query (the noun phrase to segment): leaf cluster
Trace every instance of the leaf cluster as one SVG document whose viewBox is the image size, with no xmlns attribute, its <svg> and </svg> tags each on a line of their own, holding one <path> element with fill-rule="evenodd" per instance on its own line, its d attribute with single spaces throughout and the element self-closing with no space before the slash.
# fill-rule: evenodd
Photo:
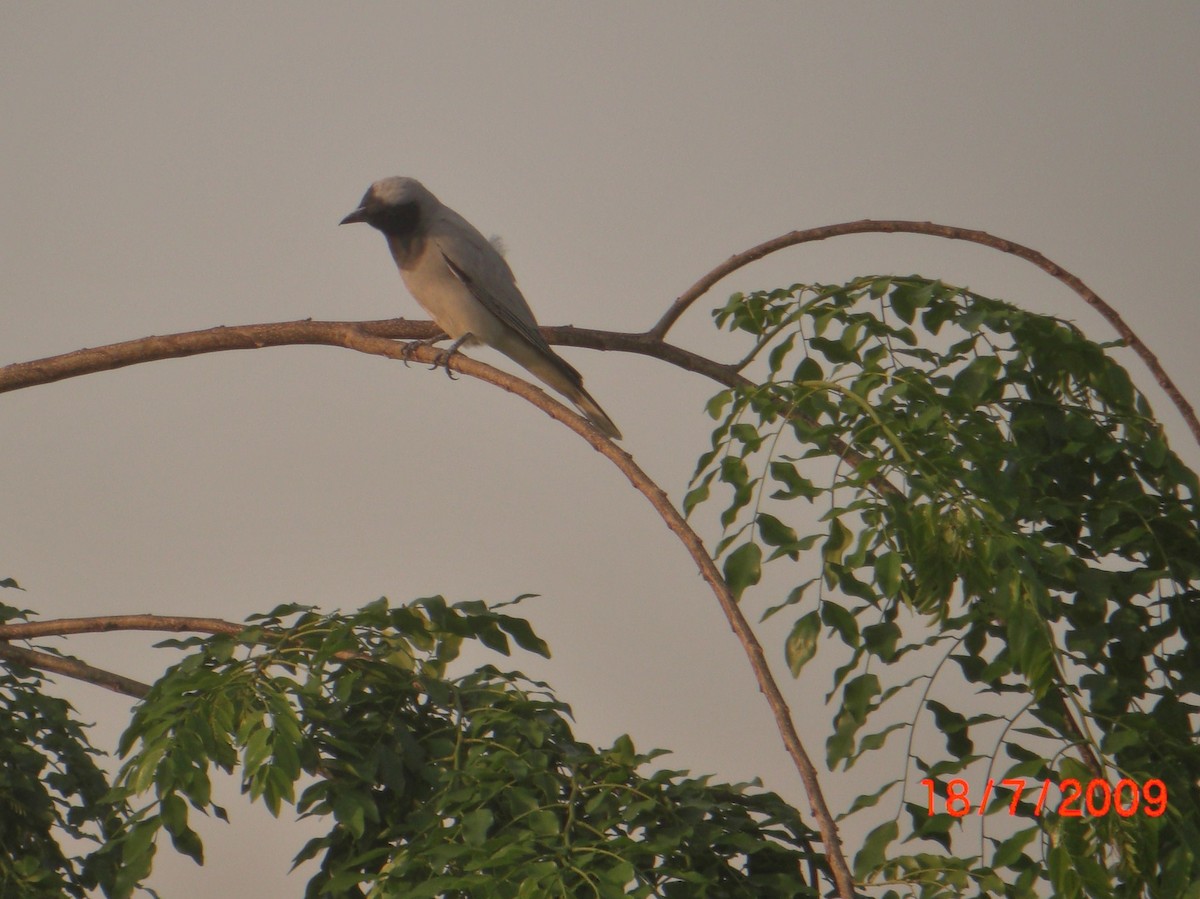
<svg viewBox="0 0 1200 899">
<path fill-rule="evenodd" d="M 1177 896 L 1200 878 L 1200 747 L 1196 737 L 1200 666 L 1198 479 L 1173 453 L 1144 396 L 1109 353 L 1069 323 L 935 281 L 914 277 L 862 277 L 841 285 L 807 285 L 734 296 L 715 315 L 718 326 L 752 335 L 762 384 L 715 395 L 708 410 L 719 423 L 684 502 L 689 513 L 723 486 L 718 551 L 729 583 L 739 597 L 762 579 L 764 564 L 793 562 L 801 577 L 765 615 L 796 608 L 785 654 L 797 677 L 829 635 L 850 653 L 834 677 L 834 732 L 827 745 L 827 762 L 848 767 L 896 733 L 909 732 L 904 775 L 858 797 L 850 810 L 873 808 L 897 785 L 909 820 L 904 839 L 933 841 L 948 853 L 963 838 L 958 819 L 933 813 L 907 786 L 910 771 L 943 784 L 978 763 L 987 767 L 983 776 L 1063 779 L 1080 769 L 1088 779 L 1162 779 L 1173 797 L 1168 816 L 1033 819 L 1031 804 L 1019 806 L 1032 825 L 956 854 L 895 855 L 899 815 L 876 828 L 856 860 L 857 875 L 906 882 L 917 895 L 1031 894 L 1040 880 L 1063 896 Z M 929 761 L 912 752 L 914 729 L 924 718 L 944 736 L 946 758 Z M 884 687 L 878 668 L 919 656 L 932 661 L 921 675 Z M 977 696 L 959 709 L 933 694 L 954 679 Z M 865 725 L 899 702 L 914 710 L 868 734 Z M 992 745 L 979 748 L 977 730 L 991 726 Z"/>
<path fill-rule="evenodd" d="M 112 861 L 99 852 L 68 854 L 61 845 L 64 839 L 76 840 L 78 845 L 100 844 L 114 833 L 127 806 L 108 797 L 110 783 L 95 757 L 102 755 L 87 739 L 87 726 L 79 721 L 69 703 L 48 693 L 44 679 L 35 671 L 13 664 L 0 669 L 0 896 L 40 897 L 83 896 L 96 887 L 111 888 L 119 873 Z M 0 623 L 27 620 L 30 613 L 0 603 Z M 16 587 L 15 581 L 8 579 L 0 585 Z"/>
<path fill-rule="evenodd" d="M 574 738 L 567 709 L 544 684 L 487 666 L 453 678 L 446 670 L 465 640 L 477 640 L 507 655 L 513 643 L 546 656 L 548 648 L 525 621 L 478 602 L 454 604 L 432 596 L 394 609 L 383 599 L 351 615 L 322 615 L 289 605 L 260 618 L 240 636 L 168 642 L 194 651 L 160 680 L 137 710 L 120 746 L 129 757 L 121 771 L 119 796 L 130 801 L 150 795 L 107 848 L 121 865 L 122 879 L 113 895 L 127 896 L 149 872 L 159 835 L 165 833 L 176 849 L 201 862 L 204 847 L 189 822 L 192 811 L 227 817 L 211 798 L 211 770 L 236 771 L 245 793 L 278 816 L 286 806 L 330 826 L 297 854 L 296 865 L 315 859 L 319 871 L 308 881 L 307 897 L 501 897 L 570 896 L 755 897 L 815 895 L 826 865 L 800 815 L 776 796 L 745 785 L 714 784 L 679 771 L 641 772 L 660 752 L 638 753 L 627 736 L 600 750 Z"/>
</svg>

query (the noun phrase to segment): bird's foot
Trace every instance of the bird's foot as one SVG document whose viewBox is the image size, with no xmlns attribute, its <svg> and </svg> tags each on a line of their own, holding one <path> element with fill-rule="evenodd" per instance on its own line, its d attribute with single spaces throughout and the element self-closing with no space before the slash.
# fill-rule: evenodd
<svg viewBox="0 0 1200 899">
<path fill-rule="evenodd" d="M 448 377 L 452 380 L 456 379 L 448 364 L 450 359 L 455 353 L 459 351 L 459 347 L 472 336 L 468 333 L 460 337 L 456 340 L 447 348 L 439 352 L 433 363 L 432 368 L 443 366 Z"/>
<path fill-rule="evenodd" d="M 409 341 L 405 343 L 401 351 L 402 360 L 407 367 L 410 364 L 412 356 L 418 347 L 431 347 L 442 340 L 446 339 L 447 335 L 443 333 L 431 338 Z"/>
</svg>

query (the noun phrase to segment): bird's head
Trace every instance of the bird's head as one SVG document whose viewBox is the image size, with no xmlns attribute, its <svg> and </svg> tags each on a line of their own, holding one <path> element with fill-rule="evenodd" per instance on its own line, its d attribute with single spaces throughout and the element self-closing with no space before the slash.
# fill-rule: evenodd
<svg viewBox="0 0 1200 899">
<path fill-rule="evenodd" d="M 363 196 L 358 207 L 346 216 L 339 224 L 366 222 L 386 234 L 400 234 L 412 231 L 417 225 L 422 214 L 438 201 L 417 179 L 396 176 L 374 182 Z"/>
</svg>

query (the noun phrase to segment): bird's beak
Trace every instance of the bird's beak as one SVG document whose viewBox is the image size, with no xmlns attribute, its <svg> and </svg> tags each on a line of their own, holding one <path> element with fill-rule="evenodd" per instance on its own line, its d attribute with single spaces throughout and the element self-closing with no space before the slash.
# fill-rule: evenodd
<svg viewBox="0 0 1200 899">
<path fill-rule="evenodd" d="M 366 221 L 367 212 L 365 207 L 360 206 L 341 220 L 339 224 L 358 223 Z"/>
</svg>

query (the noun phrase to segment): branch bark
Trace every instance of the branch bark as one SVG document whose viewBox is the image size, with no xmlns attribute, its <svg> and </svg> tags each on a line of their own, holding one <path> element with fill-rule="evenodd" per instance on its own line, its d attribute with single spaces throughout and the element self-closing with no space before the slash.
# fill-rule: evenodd
<svg viewBox="0 0 1200 899">
<path fill-rule="evenodd" d="M 0 641 L 37 639 L 49 636 L 65 636 L 73 634 L 139 630 L 163 632 L 196 632 L 235 635 L 241 633 L 247 626 L 219 619 L 185 616 L 168 616 L 148 614 L 131 615 L 95 616 L 0 624 Z"/>
</svg>

